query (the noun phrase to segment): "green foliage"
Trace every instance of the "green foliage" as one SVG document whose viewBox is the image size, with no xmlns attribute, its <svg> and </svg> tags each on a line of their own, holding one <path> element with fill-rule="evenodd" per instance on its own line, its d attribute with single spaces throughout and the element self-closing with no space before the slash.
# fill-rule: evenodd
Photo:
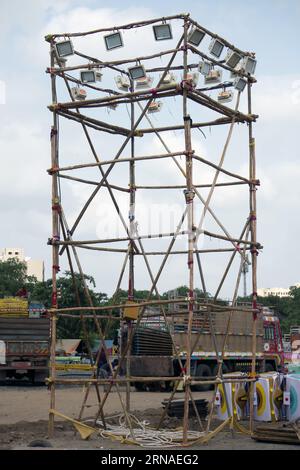
<svg viewBox="0 0 300 470">
<path fill-rule="evenodd" d="M 0 296 L 15 296 L 20 289 L 24 287 L 30 292 L 37 281 L 34 276 L 28 276 L 27 273 L 26 262 L 20 262 L 17 258 L 12 258 L 6 261 L 0 261 Z"/>
<path fill-rule="evenodd" d="M 258 297 L 258 302 L 264 306 L 267 306 L 273 309 L 276 314 L 280 318 L 281 328 L 283 333 L 289 333 L 290 327 L 294 325 L 295 326 L 300 326 L 300 288 L 295 287 L 291 287 L 290 292 L 290 297 L 283 297 L 281 298 L 278 296 Z M 251 298 L 249 297 L 247 298 L 240 298 L 239 300 L 251 302 Z"/>
<path fill-rule="evenodd" d="M 74 279 L 69 271 L 66 271 L 63 276 L 59 277 L 57 281 L 57 288 L 60 293 L 58 301 L 60 308 L 75 307 L 79 306 L 86 307 L 90 306 L 86 295 L 85 290 L 80 274 L 74 273 Z M 57 326 L 59 338 L 85 338 L 82 326 L 82 322 L 76 319 L 64 317 L 59 317 Z M 35 285 L 31 294 L 32 298 L 43 303 L 47 308 L 51 308 L 52 288 L 52 280 L 50 279 L 45 282 L 40 282 Z M 93 277 L 85 275 L 84 277 L 90 297 L 94 306 L 105 305 L 108 301 L 107 295 L 102 293 L 97 293 L 93 290 L 95 283 Z M 96 332 L 93 320 L 88 319 L 86 322 L 88 334 L 92 338 Z M 83 308 L 82 313 L 88 313 Z M 78 292 L 78 298 L 76 292 Z"/>
</svg>

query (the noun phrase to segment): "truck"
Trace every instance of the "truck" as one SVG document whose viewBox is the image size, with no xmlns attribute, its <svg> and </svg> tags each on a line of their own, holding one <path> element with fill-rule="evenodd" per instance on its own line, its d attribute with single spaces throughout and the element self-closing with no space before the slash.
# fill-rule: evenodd
<svg viewBox="0 0 300 470">
<path fill-rule="evenodd" d="M 25 377 L 35 384 L 42 384 L 48 376 L 49 368 L 50 330 L 50 321 L 43 305 L 37 302 L 29 302 L 25 299 L 14 297 L 0 299 L 0 381 L 2 382 L 8 379 L 21 379 Z"/>
<path fill-rule="evenodd" d="M 170 333 L 164 332 L 163 348 L 161 349 L 158 324 L 163 325 L 161 321 L 156 325 L 150 322 L 141 324 L 134 336 L 141 337 L 133 340 L 133 346 L 137 343 L 139 348 L 133 347 L 131 351 L 131 375 L 135 377 L 166 377 L 179 376 L 181 372 L 179 356 L 184 367 L 186 359 L 187 326 L 186 303 L 177 307 L 178 316 L 174 315 L 169 325 Z M 210 322 L 212 322 L 218 351 L 222 350 L 229 312 L 211 313 L 210 321 L 205 306 L 194 312 L 192 328 L 192 344 L 194 350 L 191 359 L 191 375 L 200 378 L 216 377 L 218 366 L 213 337 L 210 330 Z M 259 372 L 280 370 L 284 365 L 284 356 L 282 335 L 279 320 L 273 311 L 265 307 L 260 307 L 256 325 L 256 370 Z M 233 310 L 224 357 L 223 368 L 223 373 L 229 373 L 238 371 L 247 372 L 251 371 L 252 355 L 252 316 L 243 309 L 247 305 L 240 305 L 241 310 Z M 136 390 L 148 388 L 157 388 L 154 382 L 144 385 L 140 382 L 135 382 Z M 211 389 L 210 385 L 202 384 L 193 387 L 197 390 L 204 391 Z M 170 389 L 170 382 L 159 384 L 160 389 Z M 167 335 L 169 339 L 168 347 L 166 347 Z M 167 349 L 169 354 L 164 353 Z"/>
</svg>

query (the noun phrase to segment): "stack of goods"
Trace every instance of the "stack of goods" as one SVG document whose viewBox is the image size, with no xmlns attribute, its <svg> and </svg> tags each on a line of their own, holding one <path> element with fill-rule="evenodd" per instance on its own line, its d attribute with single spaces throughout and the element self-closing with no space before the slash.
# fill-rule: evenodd
<svg viewBox="0 0 300 470">
<path fill-rule="evenodd" d="M 255 384 L 254 407 L 254 419 L 257 421 L 268 422 L 282 420 L 285 414 L 283 404 L 284 375 L 274 372 L 262 374 Z M 219 384 L 216 399 L 217 411 L 219 419 L 224 420 L 233 415 L 239 420 L 249 417 L 250 395 L 250 384 L 246 382 L 241 382 L 237 383 L 226 383 L 224 386 Z"/>
<path fill-rule="evenodd" d="M 7 297 L 9 298 L 0 299 L 0 317 L 28 317 L 28 301 L 25 299 L 21 298 Z"/>
<path fill-rule="evenodd" d="M 286 444 L 300 445 L 300 434 L 299 429 L 295 426 L 288 425 L 278 426 L 270 425 L 268 426 L 257 426 L 253 435 L 252 434 L 252 438 L 257 441 L 266 442 L 270 442 Z"/>
<path fill-rule="evenodd" d="M 295 373 L 293 374 L 288 374 L 286 377 L 286 391 L 284 395 L 284 404 L 287 409 L 286 414 L 289 421 L 293 422 L 297 421 L 300 417 L 300 374 Z"/>
<path fill-rule="evenodd" d="M 132 346 L 132 355 L 137 356 L 172 356 L 173 352 L 172 341 L 171 337 L 169 333 L 164 331 L 147 328 L 138 328 L 134 335 Z"/>
<path fill-rule="evenodd" d="M 196 416 L 194 405 L 196 406 L 199 415 L 201 419 L 205 419 L 208 414 L 208 401 L 204 399 L 196 399 L 193 404 L 191 400 L 189 400 L 189 416 L 191 417 Z M 173 400 L 168 408 L 167 413 L 169 417 L 175 417 L 182 418 L 184 415 L 184 400 Z M 165 400 L 162 403 L 164 409 L 167 405 L 169 400 Z"/>
</svg>

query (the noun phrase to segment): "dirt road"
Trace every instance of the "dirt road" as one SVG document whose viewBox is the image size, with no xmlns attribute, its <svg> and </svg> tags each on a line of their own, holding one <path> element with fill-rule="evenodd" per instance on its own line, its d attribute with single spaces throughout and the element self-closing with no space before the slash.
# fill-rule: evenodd
<svg viewBox="0 0 300 470">
<path fill-rule="evenodd" d="M 74 433 L 74 429 L 70 423 L 57 419 L 55 437 L 47 441 L 47 424 L 49 401 L 49 391 L 44 387 L 13 387 L 1 386 L 0 391 L 0 449 L 25 449 L 33 441 L 42 439 L 54 448 L 67 449 L 111 449 L 126 450 L 131 448 L 138 450 L 137 446 L 129 446 L 103 438 L 96 434 L 87 441 L 83 441 L 78 433 Z M 257 443 L 247 436 L 239 433 L 232 434 L 228 429 L 220 433 L 205 446 L 197 447 L 201 449 L 257 449 L 261 450 L 268 449 L 278 449 L 287 450 L 296 449 L 300 450 L 300 446 L 277 445 L 264 443 Z M 141 419 L 157 419 L 162 411 L 161 401 L 165 399 L 170 395 L 163 393 L 139 392 L 133 391 L 131 397 L 132 411 Z M 77 418 L 80 407 L 84 394 L 84 389 L 79 387 L 69 387 L 57 389 L 57 398 L 56 409 L 70 417 Z M 105 409 L 106 415 L 121 413 L 122 407 L 116 392 L 110 394 Z M 94 416 L 96 410 L 92 406 L 96 404 L 96 397 L 92 392 L 84 417 Z M 209 393 L 196 393 L 194 398 L 209 398 Z M 124 400 L 125 393 L 121 392 Z M 178 420 L 179 427 L 182 420 Z"/>
</svg>

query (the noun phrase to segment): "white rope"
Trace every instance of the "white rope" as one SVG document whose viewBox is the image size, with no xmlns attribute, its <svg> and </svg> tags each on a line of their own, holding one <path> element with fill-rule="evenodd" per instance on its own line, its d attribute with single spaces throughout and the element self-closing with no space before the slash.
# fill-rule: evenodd
<svg viewBox="0 0 300 470">
<path fill-rule="evenodd" d="M 136 426 L 133 429 L 134 441 L 142 447 L 153 447 L 157 448 L 172 447 L 180 447 L 182 444 L 182 430 L 157 430 L 150 427 L 150 423 L 146 420 L 140 421 L 135 415 L 129 414 L 132 423 Z M 128 441 L 132 441 L 131 433 L 126 423 L 125 414 L 118 414 L 105 418 L 107 430 L 102 429 L 98 431 L 101 437 L 106 439 L 115 437 L 124 439 L 128 439 Z M 204 435 L 204 432 L 188 431 L 187 438 L 189 440 L 194 440 L 198 439 Z M 119 424 L 108 424 L 108 421 L 114 419 L 119 419 Z M 101 421 L 97 421 L 97 425 L 102 426 L 104 425 Z"/>
</svg>

